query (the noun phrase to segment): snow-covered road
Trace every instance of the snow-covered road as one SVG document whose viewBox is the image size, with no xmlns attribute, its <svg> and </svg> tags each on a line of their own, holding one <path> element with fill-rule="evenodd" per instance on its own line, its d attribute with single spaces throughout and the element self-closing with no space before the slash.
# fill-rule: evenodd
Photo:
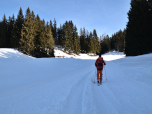
<svg viewBox="0 0 152 114">
<path fill-rule="evenodd" d="M 94 64 L 95 60 L 85 60 L 70 58 L 66 58 L 62 59 L 58 58 L 39 59 L 27 58 L 22 55 L 18 58 L 0 58 L 1 65 L 0 66 L 0 114 L 151 114 L 152 110 L 151 105 L 152 107 L 152 76 L 151 78 L 152 70 L 152 65 L 148 63 L 151 61 L 152 54 L 150 54 L 135 58 L 130 57 L 112 61 L 106 61 L 106 65 L 103 71 L 103 84 L 100 86 L 93 82 L 96 73 Z M 145 69 L 140 76 L 137 71 L 145 68 Z M 146 64 L 140 64 L 140 60 L 145 60 L 144 63 Z M 132 67 L 133 63 L 137 64 Z M 132 70 L 129 70 L 131 66 Z M 107 77 L 107 82 L 105 77 L 105 76 Z"/>
</svg>

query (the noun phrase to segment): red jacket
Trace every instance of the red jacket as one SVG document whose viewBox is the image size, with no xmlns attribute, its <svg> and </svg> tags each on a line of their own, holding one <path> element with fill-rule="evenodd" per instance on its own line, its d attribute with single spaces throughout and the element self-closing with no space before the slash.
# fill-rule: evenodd
<svg viewBox="0 0 152 114">
<path fill-rule="evenodd" d="M 103 64 L 106 65 L 106 64 L 103 59 L 104 58 L 100 57 L 96 60 L 95 65 L 97 68 L 97 70 L 102 70 L 103 68 Z"/>
</svg>

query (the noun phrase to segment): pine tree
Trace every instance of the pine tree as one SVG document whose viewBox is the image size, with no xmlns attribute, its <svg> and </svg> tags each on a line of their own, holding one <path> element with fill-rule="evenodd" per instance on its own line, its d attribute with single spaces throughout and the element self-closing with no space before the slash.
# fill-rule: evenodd
<svg viewBox="0 0 152 114">
<path fill-rule="evenodd" d="M 36 28 L 38 29 L 35 29 L 35 35 L 36 33 L 34 40 L 35 49 L 34 50 L 34 56 L 36 57 L 40 57 L 41 50 L 40 52 L 41 48 L 40 41 L 40 36 L 42 28 L 42 23 L 38 14 L 35 21 Z"/>
<path fill-rule="evenodd" d="M 73 36 L 72 31 L 73 31 L 71 27 L 69 22 L 66 21 L 64 25 L 63 24 L 63 28 L 64 34 L 63 32 L 64 35 L 62 41 L 64 49 L 64 51 L 68 51 L 68 53 L 71 53 L 72 49 L 72 34 Z"/>
<path fill-rule="evenodd" d="M 116 42 L 115 41 L 115 34 L 112 34 L 112 37 L 109 39 L 111 39 L 110 44 L 111 50 L 116 50 L 115 47 Z"/>
<path fill-rule="evenodd" d="M 12 18 L 10 17 L 9 16 L 8 29 L 8 47 L 11 48 L 12 47 L 11 44 L 11 40 L 14 26 L 15 22 L 15 20 L 14 13 Z"/>
<path fill-rule="evenodd" d="M 85 41 L 86 36 L 85 33 L 85 29 L 84 27 L 82 31 L 82 27 L 80 30 L 80 45 L 81 49 L 80 47 L 81 53 L 85 53 L 86 51 L 86 47 L 85 43 L 86 39 Z"/>
<path fill-rule="evenodd" d="M 124 46 L 124 38 L 122 30 L 121 30 L 117 32 L 116 35 L 116 50 L 120 51 L 121 53 L 124 49 L 123 50 Z"/>
<path fill-rule="evenodd" d="M 86 34 L 85 43 L 85 49 L 86 53 L 89 53 L 91 49 L 90 48 L 89 43 L 90 45 L 90 38 L 89 34 L 90 34 L 87 30 Z"/>
<path fill-rule="evenodd" d="M 47 55 L 50 57 L 54 57 L 54 41 L 52 33 L 51 28 L 47 22 L 46 31 L 46 43 Z"/>
<path fill-rule="evenodd" d="M 4 15 L 3 20 L 1 24 L 1 30 L 0 43 L 0 48 L 7 48 L 8 47 L 7 42 L 8 44 L 8 33 L 7 35 L 8 31 L 7 33 L 8 27 L 8 25 L 7 20 L 5 14 Z"/>
<path fill-rule="evenodd" d="M 39 22 L 41 21 L 38 18 L 40 17 L 38 17 L 36 18 L 34 12 L 32 11 L 32 13 L 31 13 L 31 18 L 33 23 L 33 35 L 34 35 L 34 44 L 36 49 L 35 41 L 36 40 L 37 34 L 40 30 L 39 30 L 40 23 Z M 38 19 L 38 20 L 37 19 Z"/>
<path fill-rule="evenodd" d="M 74 50 L 73 48 L 74 52 L 75 53 L 77 54 L 80 53 L 80 40 L 78 35 L 76 26 L 74 26 L 73 31 L 73 42 Z"/>
<path fill-rule="evenodd" d="M 94 40 L 92 32 L 90 32 L 90 45 L 89 43 L 90 52 L 88 53 L 95 53 L 95 45 L 94 47 L 95 43 L 94 45 Z"/>
<path fill-rule="evenodd" d="M 60 23 L 60 28 L 57 29 L 57 33 L 58 41 L 59 44 L 57 45 L 62 45 L 62 40 L 64 35 L 63 32 L 63 27 Z"/>
<path fill-rule="evenodd" d="M 57 26 L 55 18 L 54 17 L 53 29 L 52 27 L 53 31 L 52 29 L 53 33 L 53 37 L 55 40 L 55 44 L 57 45 L 58 44 L 57 33 Z"/>
<path fill-rule="evenodd" d="M 34 39 L 35 35 L 34 37 L 35 30 L 34 32 L 34 26 L 31 15 L 31 13 L 29 7 L 26 12 L 24 23 L 21 31 L 21 38 L 19 44 L 20 42 L 20 48 L 22 52 L 29 55 L 33 55 L 34 47 Z"/>
<path fill-rule="evenodd" d="M 45 24 L 45 21 L 44 18 L 41 24 L 41 31 L 39 39 L 40 45 L 39 43 L 40 48 L 40 52 L 39 53 L 40 57 L 46 57 L 47 56 L 47 52 L 46 48 L 45 50 L 47 41 L 46 38 L 46 32 L 47 32 Z"/>
<path fill-rule="evenodd" d="M 69 38 L 70 42 L 70 46 L 68 47 L 70 47 L 70 51 L 72 51 L 72 53 L 75 49 L 75 45 L 74 41 L 75 41 L 74 35 L 76 31 L 74 30 L 75 28 L 73 22 L 71 21 L 73 20 L 69 21 L 69 31 L 70 29 L 69 33 L 70 37 Z"/>
<path fill-rule="evenodd" d="M 95 47 L 94 48 L 96 53 L 100 53 L 100 46 L 97 34 L 96 30 L 94 28 L 93 32 L 94 44 Z"/>
<path fill-rule="evenodd" d="M 17 18 L 13 27 L 12 33 L 10 34 L 12 34 L 11 37 L 10 41 L 11 43 L 11 47 L 13 48 L 17 48 L 18 49 L 20 45 L 19 42 L 21 38 L 21 30 L 23 25 L 24 19 L 23 13 L 21 8 L 20 8 Z"/>
<path fill-rule="evenodd" d="M 110 39 L 108 35 L 103 37 L 105 38 L 102 40 L 101 47 L 101 54 L 103 54 L 110 51 Z"/>
</svg>

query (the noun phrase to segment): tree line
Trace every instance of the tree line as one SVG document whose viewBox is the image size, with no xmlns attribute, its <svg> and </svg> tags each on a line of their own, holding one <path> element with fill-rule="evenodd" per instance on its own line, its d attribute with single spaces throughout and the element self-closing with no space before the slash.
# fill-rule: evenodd
<svg viewBox="0 0 152 114">
<path fill-rule="evenodd" d="M 80 30 L 81 32 L 80 37 L 78 34 L 76 25 L 73 24 L 72 20 L 70 21 L 66 21 L 62 26 L 60 23 L 60 27 L 57 27 L 57 24 L 55 18 L 52 23 L 52 21 L 46 23 L 44 19 L 42 21 L 39 16 L 40 15 L 35 15 L 33 11 L 31 12 L 29 6 L 26 11 L 25 17 L 23 14 L 22 8 L 20 8 L 19 12 L 16 20 L 14 14 L 11 18 L 9 15 L 9 19 L 6 19 L 6 17 L 4 13 L 3 19 L 0 23 L 0 48 L 14 48 L 18 50 L 19 50 L 25 54 L 35 57 L 53 57 L 54 55 L 54 45 L 61 45 L 64 49 L 64 51 L 70 54 L 70 53 L 74 53 L 79 54 L 80 52 L 85 53 L 95 53 L 100 51 L 99 46 L 100 48 L 99 39 L 97 36 L 96 30 L 94 28 L 93 32 L 88 33 L 90 32 L 85 33 L 85 28 Z"/>
<path fill-rule="evenodd" d="M 84 28 L 80 28 L 80 34 L 78 35 L 76 24 L 75 26 L 72 21 L 67 21 L 62 25 L 61 23 L 58 28 L 55 18 L 53 21 L 47 22 L 43 19 L 42 21 L 39 16 L 40 15 L 35 16 L 34 11 L 31 12 L 29 8 L 25 11 L 27 12 L 24 17 L 21 7 L 16 19 L 14 15 L 7 20 L 4 13 L 3 19 L 0 23 L 0 48 L 14 48 L 19 50 L 28 55 L 35 57 L 54 57 L 54 45 L 61 45 L 64 49 L 65 52 L 69 53 L 77 53 L 75 54 L 84 53 L 99 53 L 103 54 L 111 50 L 117 50 L 115 51 L 125 52 L 127 56 L 134 56 L 148 53 L 152 52 L 151 42 L 152 42 L 152 4 L 152 0 L 131 0 L 131 7 L 128 13 L 128 22 L 125 29 L 123 31 L 121 30 L 115 33 L 110 37 L 108 35 L 104 35 L 99 38 L 95 29 L 91 33 Z"/>
<path fill-rule="evenodd" d="M 102 36 L 102 40 L 100 40 L 100 46 L 101 50 L 100 53 L 103 54 L 110 51 L 111 50 L 115 51 L 124 52 L 125 48 L 125 42 L 126 30 L 125 28 L 122 32 L 121 28 L 119 31 L 111 35 L 113 36 L 109 37 L 108 35 L 104 35 Z"/>
</svg>

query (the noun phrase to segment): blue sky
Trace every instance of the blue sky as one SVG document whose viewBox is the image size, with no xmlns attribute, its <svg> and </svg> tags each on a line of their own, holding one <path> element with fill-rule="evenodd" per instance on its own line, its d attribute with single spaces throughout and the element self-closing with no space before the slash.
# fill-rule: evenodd
<svg viewBox="0 0 152 114">
<path fill-rule="evenodd" d="M 23 11 L 24 16 L 25 15 L 26 9 L 29 7 L 31 11 L 33 10 L 36 16 L 38 14 L 40 17 L 42 21 L 43 17 L 46 22 L 52 20 L 53 22 L 54 18 L 55 18 L 57 22 L 57 26 L 60 26 L 60 24 L 64 24 L 67 19 L 67 21 L 72 20 L 77 27 L 79 33 L 81 27 L 85 27 L 85 29 L 89 31 L 89 32 L 94 30 L 92 29 L 96 29 L 99 38 L 102 34 L 106 34 L 110 36 L 115 33 L 122 29 L 126 28 L 126 25 L 128 21 L 128 16 L 127 14 L 130 8 L 130 1 L 132 0 L 0 0 L 0 20 L 2 20 L 2 19 L 4 15 L 4 12 L 8 20 L 8 17 L 13 15 L 14 14 L 16 18 L 20 8 L 21 7 Z"/>
</svg>

